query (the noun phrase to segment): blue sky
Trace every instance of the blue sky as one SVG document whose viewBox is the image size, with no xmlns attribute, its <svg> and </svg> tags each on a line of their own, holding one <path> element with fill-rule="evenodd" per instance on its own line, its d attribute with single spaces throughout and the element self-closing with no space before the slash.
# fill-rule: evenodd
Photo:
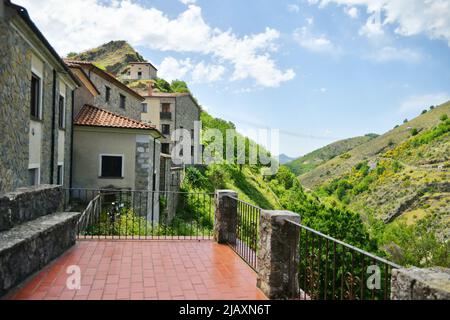
<svg viewBox="0 0 450 320">
<path fill-rule="evenodd" d="M 450 100 L 450 2 L 442 0 L 287 0 L 151 0 L 127 1 L 73 0 L 63 7 L 60 1 L 52 0 L 35 1 L 21 0 L 17 2 L 28 8 L 31 16 L 60 54 L 87 49 L 111 40 L 126 39 L 146 58 L 159 67 L 160 75 L 168 79 L 179 78 L 187 81 L 194 94 L 211 114 L 234 122 L 240 130 L 270 127 L 281 130 L 280 152 L 297 157 L 339 139 L 372 133 L 384 133 L 407 118 L 411 119 L 430 106 Z M 85 14 L 86 8 L 91 8 L 90 14 Z"/>
</svg>

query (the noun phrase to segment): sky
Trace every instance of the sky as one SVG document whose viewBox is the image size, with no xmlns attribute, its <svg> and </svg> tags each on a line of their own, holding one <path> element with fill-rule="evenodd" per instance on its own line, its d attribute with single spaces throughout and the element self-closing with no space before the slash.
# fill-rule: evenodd
<svg viewBox="0 0 450 320">
<path fill-rule="evenodd" d="M 294 157 L 300 156 L 337 140 L 372 133 L 382 134 L 407 119 L 415 118 L 424 109 L 450 100 L 450 0 L 140 0 L 74 0 L 70 1 L 48 0 L 15 0 L 29 11 L 31 17 L 60 55 L 93 48 L 112 40 L 126 40 L 147 59 L 158 67 L 160 76 L 167 80 L 180 79 L 187 81 L 191 90 L 205 109 L 213 115 L 234 122 L 239 131 L 270 128 L 280 130 L 279 152 Z"/>
</svg>

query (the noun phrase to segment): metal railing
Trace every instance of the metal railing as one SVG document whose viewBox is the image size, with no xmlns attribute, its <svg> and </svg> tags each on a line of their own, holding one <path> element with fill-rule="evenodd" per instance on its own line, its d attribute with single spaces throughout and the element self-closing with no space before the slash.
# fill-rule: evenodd
<svg viewBox="0 0 450 320">
<path fill-rule="evenodd" d="M 300 299 L 309 300 L 386 300 L 390 299 L 391 269 L 401 268 L 398 265 L 353 246 L 338 240 L 295 222 L 289 221 L 299 227 L 299 248 L 298 281 L 300 292 Z"/>
<path fill-rule="evenodd" d="M 160 119 L 165 120 L 172 120 L 172 113 L 170 112 L 161 112 L 160 115 Z"/>
<path fill-rule="evenodd" d="M 78 221 L 77 226 L 77 235 L 81 235 L 86 233 L 93 222 L 98 220 L 101 212 L 101 198 L 102 198 L 100 194 L 96 196 L 91 200 L 86 208 L 82 213 Z"/>
<path fill-rule="evenodd" d="M 236 224 L 234 227 L 235 233 L 234 231 L 235 239 L 229 239 L 229 244 L 238 255 L 252 268 L 256 271 L 257 265 L 257 250 L 259 230 L 259 224 L 261 212 L 261 208 L 255 206 L 251 204 L 233 197 L 226 197 L 228 201 L 235 202 L 237 209 L 237 215 Z"/>
<path fill-rule="evenodd" d="M 65 189 L 65 202 L 66 210 L 83 212 L 79 222 L 78 235 L 79 239 L 104 239 L 183 240 L 210 240 L 213 235 L 214 211 L 214 194 L 206 193 L 167 192 L 138 191 L 103 189 Z"/>
</svg>

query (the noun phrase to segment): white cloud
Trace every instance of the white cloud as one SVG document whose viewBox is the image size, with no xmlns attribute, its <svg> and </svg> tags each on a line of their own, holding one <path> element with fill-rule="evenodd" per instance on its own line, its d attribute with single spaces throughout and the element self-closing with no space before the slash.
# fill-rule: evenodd
<svg viewBox="0 0 450 320">
<path fill-rule="evenodd" d="M 159 70 L 159 75 L 163 78 L 169 82 L 173 80 L 180 79 L 180 80 L 184 79 L 188 72 L 192 70 L 192 65 L 190 59 L 178 60 L 172 57 L 166 57 L 160 65 Z"/>
<path fill-rule="evenodd" d="M 337 54 L 341 51 L 324 35 L 316 35 L 311 32 L 311 26 L 305 26 L 295 30 L 293 35 L 296 42 L 302 47 L 313 52 Z"/>
<path fill-rule="evenodd" d="M 419 112 L 422 110 L 427 108 L 432 105 L 439 105 L 450 100 L 450 94 L 442 92 L 441 93 L 429 94 L 419 95 L 415 95 L 408 98 L 401 104 L 399 109 L 400 113 L 404 114 L 412 112 Z"/>
<path fill-rule="evenodd" d="M 295 4 L 288 4 L 287 6 L 287 10 L 290 12 L 298 13 L 300 10 L 300 9 L 299 5 Z"/>
<path fill-rule="evenodd" d="M 320 88 L 319 91 L 322 93 L 326 93 L 328 90 L 327 89 L 323 87 L 324 88 Z"/>
<path fill-rule="evenodd" d="M 350 17 L 354 19 L 358 18 L 359 14 L 359 10 L 355 7 L 348 7 L 344 9 L 344 12 Z"/>
<path fill-rule="evenodd" d="M 171 81 L 176 79 L 185 80 L 190 76 L 194 84 L 195 83 L 207 83 L 214 82 L 220 80 L 226 70 L 222 65 L 217 65 L 207 64 L 202 61 L 199 63 L 195 64 L 189 59 L 178 60 L 173 57 L 166 57 L 163 61 L 160 66 L 159 71 L 160 76 L 168 81 Z"/>
<path fill-rule="evenodd" d="M 446 41 L 450 47 L 450 1 L 446 0 L 346 0 L 308 0 L 309 3 L 323 7 L 330 3 L 348 6 L 365 6 L 367 12 L 370 16 L 365 25 L 360 32 L 365 35 L 379 34 L 384 26 L 391 25 L 395 27 L 394 32 L 400 35 L 409 36 L 423 34 L 432 39 L 441 39 Z M 373 21 L 383 16 L 384 20 L 374 24 Z"/>
<path fill-rule="evenodd" d="M 223 66 L 219 65 L 208 65 L 203 62 L 199 62 L 193 69 L 192 74 L 192 79 L 194 83 L 206 83 L 213 82 L 217 81 L 221 79 L 226 69 Z"/>
<path fill-rule="evenodd" d="M 423 57 L 421 53 L 407 48 L 398 48 L 387 46 L 377 50 L 369 55 L 368 56 L 369 59 L 376 62 L 384 62 L 401 61 L 409 63 L 417 63 L 422 61 Z"/>
<path fill-rule="evenodd" d="M 223 64 L 230 64 L 233 69 L 232 80 L 254 79 L 257 85 L 269 87 L 275 87 L 294 78 L 296 73 L 291 69 L 283 70 L 278 68 L 271 54 L 276 51 L 276 41 L 280 36 L 279 31 L 268 28 L 263 32 L 239 37 L 230 30 L 225 31 L 212 27 L 204 21 L 201 8 L 192 4 L 184 11 L 175 18 L 170 18 L 164 13 L 158 9 L 145 7 L 136 1 L 128 0 L 118 0 L 107 3 L 101 0 L 78 0 L 68 1 L 63 4 L 57 0 L 36 1 L 32 0 L 16 0 L 19 4 L 25 6 L 29 11 L 32 18 L 61 55 L 73 51 L 77 52 L 94 47 L 111 40 L 125 39 L 135 46 L 144 46 L 152 50 L 171 51 L 203 55 L 217 59 Z M 175 61 L 167 60 L 164 65 L 169 74 L 170 67 Z M 90 14 L 85 14 L 88 9 Z"/>
<path fill-rule="evenodd" d="M 196 3 L 196 0 L 179 0 L 180 2 L 186 5 L 192 4 Z"/>
</svg>

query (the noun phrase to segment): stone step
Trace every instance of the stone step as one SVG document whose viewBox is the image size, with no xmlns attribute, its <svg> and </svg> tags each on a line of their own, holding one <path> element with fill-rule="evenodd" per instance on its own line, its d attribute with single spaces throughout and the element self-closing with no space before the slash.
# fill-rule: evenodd
<svg viewBox="0 0 450 320">
<path fill-rule="evenodd" d="M 0 231 L 4 231 L 26 222 L 31 221 L 42 216 L 62 211 L 63 199 L 63 191 L 60 186 L 42 185 L 41 186 L 28 188 L 22 188 L 7 194 L 0 195 Z"/>
<path fill-rule="evenodd" d="M 15 286 L 35 272 L 41 269 L 51 261 L 59 256 L 76 243 L 76 226 L 81 213 L 68 213 L 64 212 L 47 215 L 22 224 L 0 233 L 0 296 L 4 295 L 7 291 Z"/>
</svg>

